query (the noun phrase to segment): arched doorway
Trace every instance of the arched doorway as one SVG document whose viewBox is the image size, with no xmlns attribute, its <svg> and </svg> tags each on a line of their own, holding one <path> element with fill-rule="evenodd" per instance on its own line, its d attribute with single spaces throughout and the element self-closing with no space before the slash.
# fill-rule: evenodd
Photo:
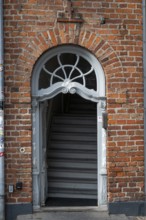
<svg viewBox="0 0 146 220">
<path fill-rule="evenodd" d="M 107 201 L 107 188 L 106 183 L 107 179 L 106 172 L 106 130 L 104 120 L 106 102 L 105 95 L 105 79 L 103 69 L 98 61 L 90 52 L 83 48 L 71 45 L 64 45 L 51 49 L 41 56 L 34 67 L 32 79 L 32 96 L 33 118 L 33 205 L 35 209 L 44 205 L 48 194 L 48 189 L 51 190 L 52 186 L 56 184 L 56 191 L 52 191 L 49 195 L 57 195 L 57 197 L 72 197 L 75 192 L 75 188 L 81 188 L 75 197 L 86 198 L 86 199 L 96 197 L 97 205 L 105 205 Z M 97 124 L 97 128 L 96 132 L 97 142 L 96 147 L 97 151 L 92 154 L 90 159 L 88 156 L 90 153 L 90 146 L 87 150 L 82 146 L 84 152 L 80 151 L 81 154 L 75 150 L 80 142 L 81 136 L 77 138 L 76 142 L 69 153 L 63 150 L 53 151 L 52 155 L 57 154 L 54 156 L 49 157 L 51 161 L 58 155 L 66 154 L 67 159 L 73 156 L 78 157 L 78 163 L 74 164 L 78 171 L 74 174 L 69 174 L 73 168 L 73 167 L 67 172 L 63 174 L 65 182 L 61 182 L 61 178 L 60 176 L 63 171 L 65 166 L 70 166 L 69 163 L 63 162 L 63 167 L 61 171 L 60 168 L 56 168 L 56 163 L 55 158 L 52 164 L 54 164 L 54 173 L 58 173 L 57 178 L 60 178 L 58 182 L 53 182 L 51 186 L 50 178 L 48 181 L 47 176 L 52 179 L 48 170 L 49 160 L 46 161 L 47 151 L 50 156 L 52 151 L 48 149 L 48 145 L 52 146 L 49 141 L 50 141 L 50 129 L 53 113 L 59 111 L 63 112 L 66 108 L 70 109 L 68 106 L 74 93 L 83 98 L 84 99 L 94 103 L 96 103 L 96 116 L 94 120 Z M 87 179 L 87 182 L 73 184 L 76 178 L 73 176 L 82 175 L 81 171 L 78 169 L 82 166 L 87 169 L 93 165 L 92 162 L 88 164 L 85 159 L 86 158 L 91 160 L 95 157 L 97 165 L 96 174 L 94 171 L 94 180 L 97 175 L 97 181 L 93 184 L 87 184 L 89 181 L 89 173 L 81 179 Z M 59 190 L 61 187 L 68 191 L 67 195 L 62 191 L 59 195 Z M 65 181 L 69 175 L 72 182 L 69 183 Z M 68 190 L 69 185 L 73 185 L 73 191 Z M 80 128 L 82 123 L 80 117 L 76 120 L 80 122 Z M 80 162 L 82 157 L 84 160 L 84 164 Z M 54 97 L 59 97 L 56 102 Z M 70 135 L 75 137 L 75 132 Z M 69 139 L 69 134 L 64 135 Z M 73 128 L 66 127 L 67 131 L 68 130 Z M 91 142 L 94 139 L 91 134 Z M 66 140 L 64 140 L 63 145 L 65 146 Z M 91 195 L 93 190 L 94 197 Z M 60 94 L 68 94 L 65 96 Z M 59 136 L 55 136 L 56 140 Z M 82 191 L 84 191 L 84 197 L 82 192 Z M 83 140 L 86 135 L 84 134 Z M 62 139 L 62 134 L 60 134 L 60 135 Z"/>
</svg>

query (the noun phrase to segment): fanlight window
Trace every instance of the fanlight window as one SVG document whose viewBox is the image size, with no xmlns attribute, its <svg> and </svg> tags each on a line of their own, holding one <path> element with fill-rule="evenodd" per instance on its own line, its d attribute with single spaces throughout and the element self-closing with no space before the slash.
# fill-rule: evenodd
<svg viewBox="0 0 146 220">
<path fill-rule="evenodd" d="M 70 83 L 75 82 L 80 84 L 84 87 L 88 88 L 89 89 L 94 89 L 96 92 L 97 87 L 96 82 L 96 78 L 95 71 L 92 65 L 86 60 L 82 57 L 76 54 L 72 53 L 59 53 L 50 59 L 45 63 L 44 64 L 40 73 L 39 82 L 39 90 L 41 89 L 45 89 L 52 86 L 54 84 L 59 82 Z"/>
<path fill-rule="evenodd" d="M 32 94 L 33 98 L 41 101 L 55 97 L 58 93 L 69 93 L 73 94 L 76 93 L 86 99 L 96 102 L 98 102 L 99 97 L 101 97 L 105 95 L 105 80 L 103 70 L 100 64 L 96 58 L 88 51 L 80 47 L 75 46 L 71 45 L 62 45 L 64 46 L 59 46 L 55 48 L 51 49 L 41 56 L 34 68 L 34 72 L 32 81 L 33 83 L 32 90 Z"/>
</svg>

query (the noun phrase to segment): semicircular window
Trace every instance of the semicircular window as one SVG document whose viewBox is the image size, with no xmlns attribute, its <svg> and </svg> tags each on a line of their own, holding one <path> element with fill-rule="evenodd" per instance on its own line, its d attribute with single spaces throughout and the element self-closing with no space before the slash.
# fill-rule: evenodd
<svg viewBox="0 0 146 220">
<path fill-rule="evenodd" d="M 95 71 L 91 64 L 84 57 L 77 55 L 79 54 L 64 52 L 66 53 L 60 53 L 56 55 L 55 55 L 51 58 L 45 63 L 44 64 L 41 70 L 39 77 L 39 90 L 42 89 L 46 89 L 56 83 L 61 82 L 67 82 L 65 81 L 79 83 L 85 87 L 89 89 L 97 90 L 97 82 Z"/>
</svg>

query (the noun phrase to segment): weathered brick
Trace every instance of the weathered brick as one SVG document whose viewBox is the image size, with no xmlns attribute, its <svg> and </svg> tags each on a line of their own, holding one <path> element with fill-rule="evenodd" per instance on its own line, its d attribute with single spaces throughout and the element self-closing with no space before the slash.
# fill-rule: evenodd
<svg viewBox="0 0 146 220">
<path fill-rule="evenodd" d="M 107 149 L 108 189 L 108 201 L 114 201 L 135 200 L 135 198 L 142 198 L 144 191 L 143 187 L 144 179 L 144 161 L 143 152 L 144 148 L 143 133 L 143 80 L 142 57 L 142 0 L 130 1 L 113 0 L 97 1 L 73 1 L 73 4 L 78 13 L 81 13 L 84 21 L 82 25 L 71 23 L 57 23 L 57 12 L 68 10 L 61 0 L 31 0 L 18 2 L 17 0 L 5 0 L 4 6 L 5 26 L 4 25 L 5 37 L 5 134 L 6 156 L 6 185 L 10 184 L 12 179 L 16 182 L 20 175 L 24 184 L 26 194 L 22 192 L 15 192 L 13 196 L 9 193 L 6 187 L 7 202 L 11 203 L 32 201 L 32 167 L 31 163 L 32 137 L 31 100 L 31 80 L 32 70 L 38 58 L 48 49 L 61 44 L 77 44 L 91 51 L 97 58 L 101 64 L 105 73 L 106 83 L 107 108 L 108 116 Z M 25 147 L 26 153 L 21 157 L 19 153 L 20 147 Z M 99 19 L 101 15 L 106 18 L 105 24 L 101 25 Z M 23 163 L 20 162 L 23 158 Z"/>
</svg>

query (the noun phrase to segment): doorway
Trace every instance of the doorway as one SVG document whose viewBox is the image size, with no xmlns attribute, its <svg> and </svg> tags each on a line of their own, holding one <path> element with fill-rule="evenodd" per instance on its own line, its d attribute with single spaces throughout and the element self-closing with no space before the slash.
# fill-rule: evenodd
<svg viewBox="0 0 146 220">
<path fill-rule="evenodd" d="M 51 124 L 49 124 L 50 128 L 48 128 L 49 132 L 47 135 L 48 139 L 47 144 L 47 155 L 46 159 L 47 163 L 47 180 L 48 190 L 47 192 L 48 196 L 45 204 L 48 206 L 90 206 L 88 205 L 96 206 L 97 204 L 97 134 L 97 126 L 96 103 L 86 100 L 77 95 L 65 94 L 67 95 L 59 95 L 52 100 L 53 104 L 51 118 L 52 116 Z"/>
<path fill-rule="evenodd" d="M 36 208 L 46 205 L 51 206 L 51 204 L 59 206 L 59 202 L 72 206 L 85 205 L 105 205 L 107 201 L 107 188 L 106 183 L 107 179 L 106 168 L 106 129 L 104 126 L 104 114 L 106 110 L 105 85 L 105 79 L 103 70 L 97 59 L 89 52 L 83 48 L 70 45 L 63 45 L 48 51 L 38 60 L 34 68 L 32 81 L 33 133 L 33 206 Z"/>
</svg>

